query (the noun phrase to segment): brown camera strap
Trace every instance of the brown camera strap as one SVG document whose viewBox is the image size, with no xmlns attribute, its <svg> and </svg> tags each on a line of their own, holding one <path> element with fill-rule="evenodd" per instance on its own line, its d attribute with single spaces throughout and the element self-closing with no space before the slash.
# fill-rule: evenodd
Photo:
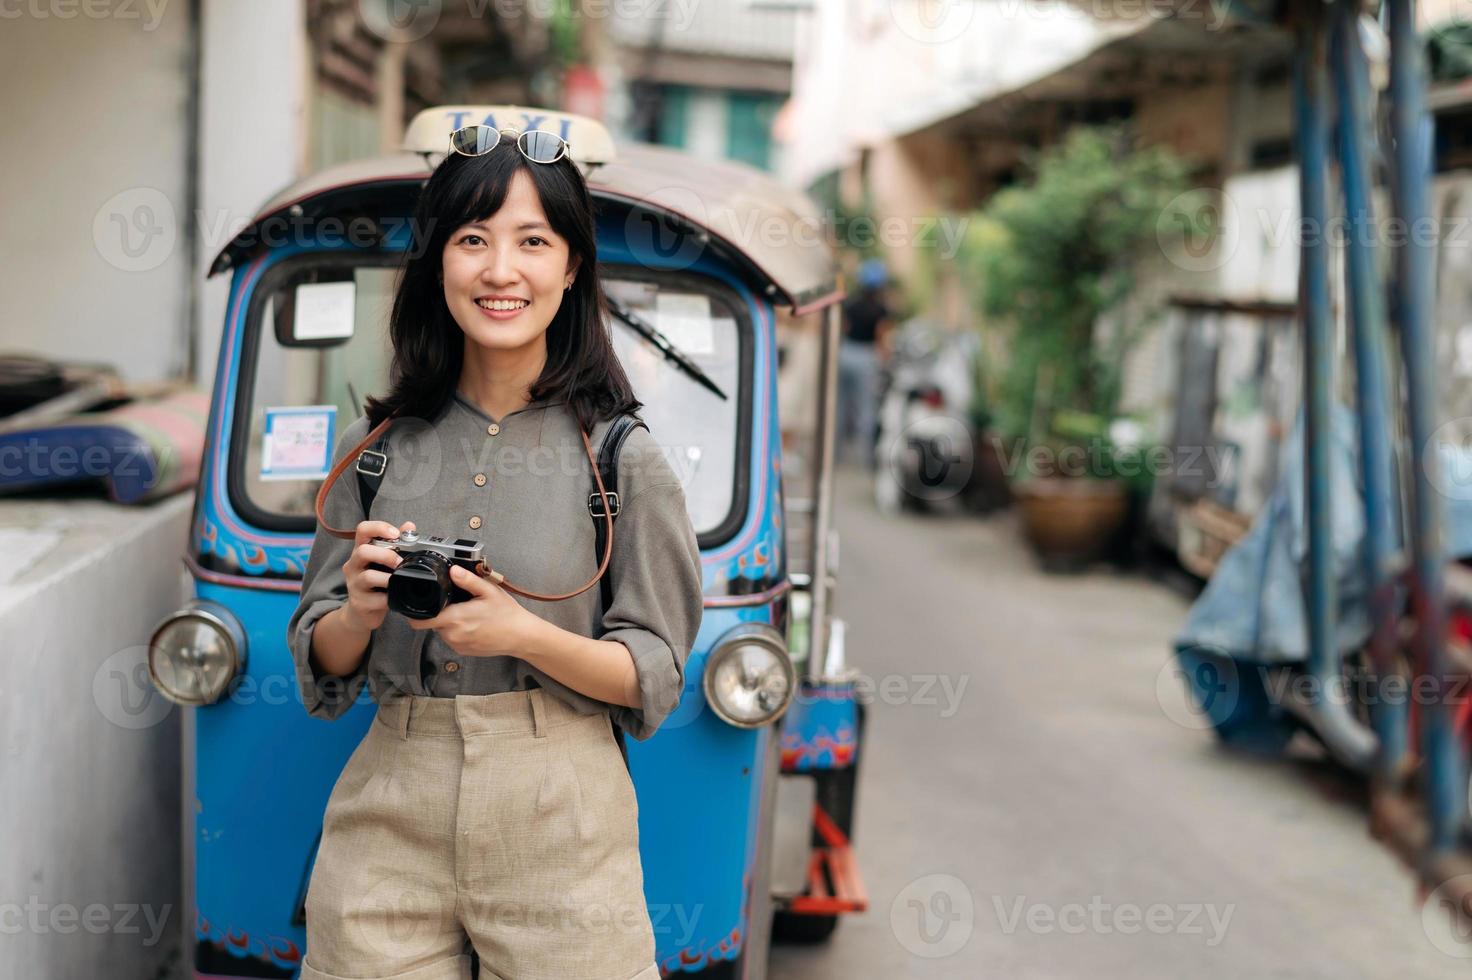
<svg viewBox="0 0 1472 980">
<path fill-rule="evenodd" d="M 591 468 L 602 507 L 606 530 L 606 538 L 600 563 L 592 578 L 580 588 L 563 594 L 545 594 L 518 587 L 494 569 L 488 560 L 478 572 L 482 577 L 508 591 L 538 601 L 563 601 L 581 594 L 596 585 L 604 575 L 610 562 L 613 546 L 613 509 L 610 505 L 600 471 L 587 433 L 580 425 L 579 430 Z M 324 506 L 331 489 L 349 466 L 354 465 L 362 453 L 387 431 L 393 421 L 391 417 L 385 419 L 372 429 L 358 445 L 343 456 L 329 472 L 316 496 L 315 511 L 317 522 L 322 532 L 346 540 L 356 540 L 356 529 L 333 528 L 325 519 Z"/>
</svg>

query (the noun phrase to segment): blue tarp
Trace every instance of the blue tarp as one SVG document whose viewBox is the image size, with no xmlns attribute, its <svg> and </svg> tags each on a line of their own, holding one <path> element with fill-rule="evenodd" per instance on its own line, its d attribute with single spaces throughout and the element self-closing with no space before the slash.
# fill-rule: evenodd
<svg viewBox="0 0 1472 980">
<path fill-rule="evenodd" d="M 1177 650 L 1207 651 L 1254 663 L 1273 664 L 1304 661 L 1308 653 L 1307 615 L 1303 579 L 1308 549 L 1303 461 L 1302 414 L 1283 450 L 1280 482 L 1245 536 L 1224 555 L 1208 585 L 1192 607 L 1176 643 Z M 1361 647 L 1369 635 L 1362 544 L 1366 528 L 1358 458 L 1357 421 L 1351 410 L 1338 405 L 1333 416 L 1331 462 L 1333 567 L 1337 586 L 1337 640 L 1341 653 Z M 1458 558 L 1472 554 L 1472 483 L 1462 478 L 1472 472 L 1472 454 L 1438 443 L 1442 465 L 1448 556 Z"/>
</svg>

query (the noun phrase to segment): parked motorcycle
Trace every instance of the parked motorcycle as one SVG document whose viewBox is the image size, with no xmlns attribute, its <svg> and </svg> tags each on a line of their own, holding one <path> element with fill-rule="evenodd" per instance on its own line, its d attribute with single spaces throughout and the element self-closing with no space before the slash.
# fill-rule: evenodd
<svg viewBox="0 0 1472 980">
<path fill-rule="evenodd" d="M 940 501 L 964 495 L 966 505 L 986 510 L 989 505 L 985 462 L 995 454 L 986 452 L 970 412 L 976 390 L 980 343 L 972 331 L 950 329 L 932 319 L 915 316 L 897 329 L 890 357 L 882 370 L 874 490 L 876 504 L 882 513 L 894 514 L 904 510 L 924 511 Z"/>
</svg>

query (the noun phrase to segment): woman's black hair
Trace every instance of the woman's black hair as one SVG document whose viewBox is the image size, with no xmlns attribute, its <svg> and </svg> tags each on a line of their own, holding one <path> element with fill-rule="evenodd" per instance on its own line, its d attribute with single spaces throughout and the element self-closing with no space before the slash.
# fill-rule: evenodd
<svg viewBox="0 0 1472 980">
<path fill-rule="evenodd" d="M 528 394 L 533 401 L 548 397 L 564 400 L 579 424 L 590 432 L 596 422 L 642 408 L 614 351 L 608 328 L 605 302 L 598 273 L 594 213 L 587 186 L 575 164 L 566 157 L 552 165 L 528 161 L 509 138 L 477 158 L 451 153 L 434 171 L 421 192 L 412 225 L 413 240 L 400 275 L 390 320 L 393 365 L 390 389 L 383 398 L 370 397 L 365 405 L 371 426 L 390 416 L 412 416 L 433 421 L 456 392 L 463 364 L 465 336 L 445 304 L 441 275 L 443 250 L 450 235 L 465 224 L 488 218 L 502 207 L 515 174 L 523 171 L 531 178 L 553 230 L 569 244 L 570 258 L 578 260 L 576 277 L 547 330 L 547 363 Z"/>
</svg>

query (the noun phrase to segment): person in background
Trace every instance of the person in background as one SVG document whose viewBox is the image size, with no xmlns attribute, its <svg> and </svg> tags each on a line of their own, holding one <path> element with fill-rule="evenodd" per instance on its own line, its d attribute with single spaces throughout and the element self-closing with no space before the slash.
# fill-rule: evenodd
<svg viewBox="0 0 1472 980">
<path fill-rule="evenodd" d="M 857 459 L 868 469 L 874 468 L 880 350 L 887 350 L 887 334 L 891 326 L 891 314 L 884 300 L 883 291 L 888 282 L 887 268 L 881 259 L 869 259 L 861 265 L 858 274 L 859 292 L 845 301 L 843 308 L 843 334 L 839 350 L 836 434 L 838 459 Z"/>
</svg>

